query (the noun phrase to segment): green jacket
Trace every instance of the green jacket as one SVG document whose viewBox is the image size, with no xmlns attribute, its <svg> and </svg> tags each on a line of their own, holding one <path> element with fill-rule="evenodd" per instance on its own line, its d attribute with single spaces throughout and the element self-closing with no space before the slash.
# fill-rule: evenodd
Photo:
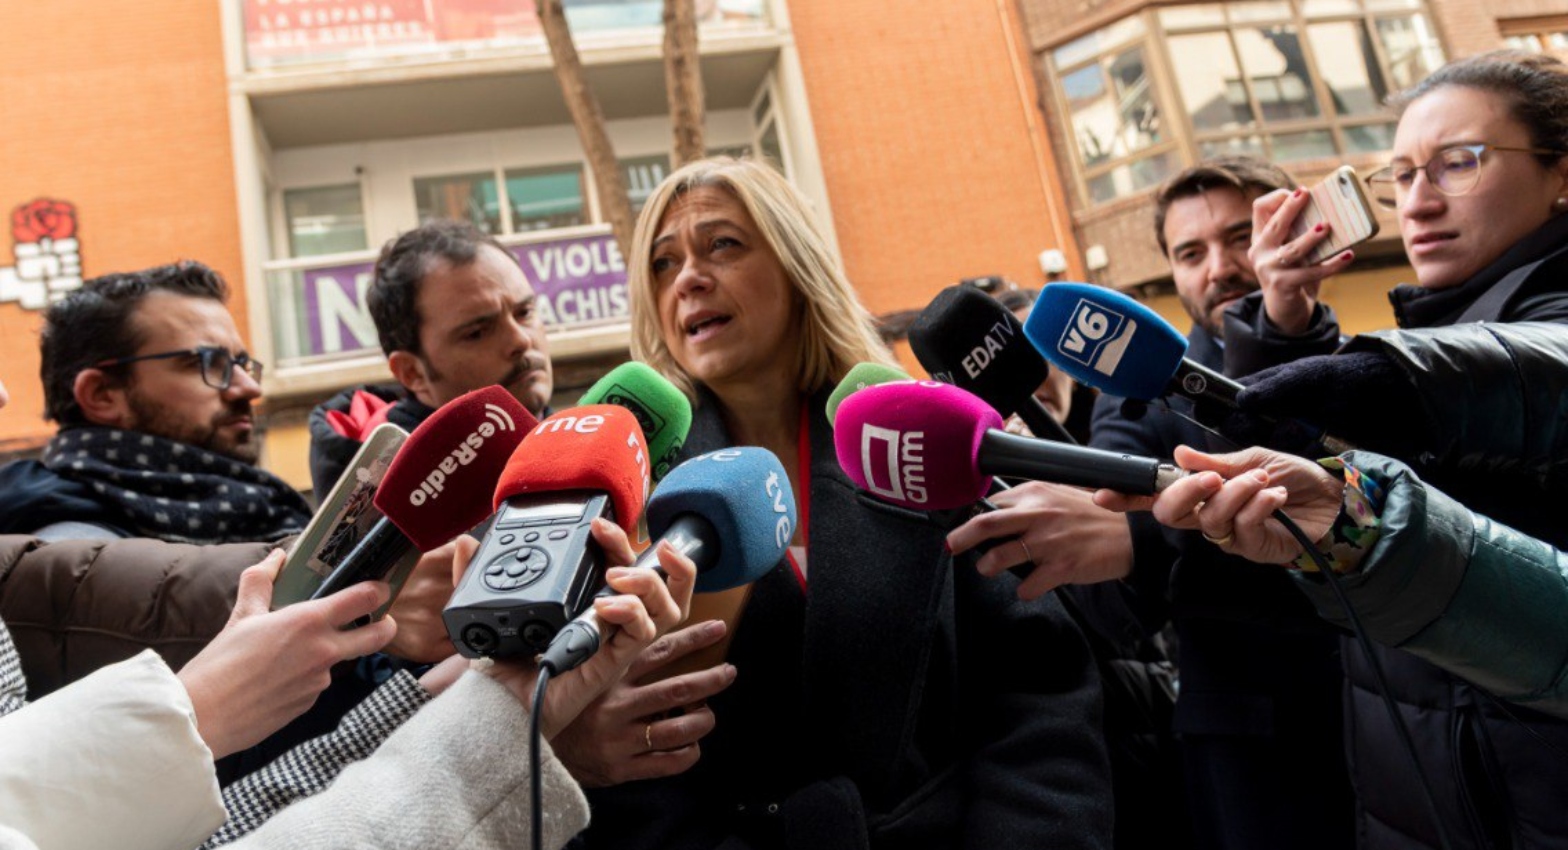
<svg viewBox="0 0 1568 850">
<path fill-rule="evenodd" d="M 1343 576 L 1343 583 L 1369 637 L 1422 658 L 1485 689 L 1499 698 L 1568 719 L 1568 553 L 1479 515 L 1421 481 L 1409 467 L 1393 459 L 1366 452 L 1350 452 L 1345 460 L 1387 486 L 1381 535 L 1356 574 Z M 1325 619 L 1348 628 L 1342 609 L 1322 578 L 1302 573 L 1297 579 Z"/>
</svg>

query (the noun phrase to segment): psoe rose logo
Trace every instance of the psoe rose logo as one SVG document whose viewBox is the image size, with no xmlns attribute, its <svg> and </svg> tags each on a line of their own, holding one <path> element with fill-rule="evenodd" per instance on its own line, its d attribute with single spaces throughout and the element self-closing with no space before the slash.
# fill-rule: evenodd
<svg viewBox="0 0 1568 850">
<path fill-rule="evenodd" d="M 0 268 L 0 303 L 15 302 L 24 309 L 41 310 L 82 285 L 82 273 L 76 208 L 72 202 L 49 198 L 39 198 L 13 208 L 10 219 L 15 265 Z"/>
</svg>

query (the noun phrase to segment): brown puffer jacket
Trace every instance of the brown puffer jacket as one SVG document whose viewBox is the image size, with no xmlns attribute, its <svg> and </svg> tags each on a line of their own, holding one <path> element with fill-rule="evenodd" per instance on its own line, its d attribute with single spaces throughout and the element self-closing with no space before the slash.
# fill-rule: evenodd
<svg viewBox="0 0 1568 850">
<path fill-rule="evenodd" d="M 143 539 L 43 542 L 30 536 L 0 535 L 0 614 L 15 640 L 29 688 L 29 699 L 37 699 L 104 666 L 131 657 L 147 647 L 155 650 L 176 671 L 200 650 L 225 626 L 237 592 L 240 572 L 263 558 L 271 546 L 264 544 L 186 545 Z"/>
</svg>

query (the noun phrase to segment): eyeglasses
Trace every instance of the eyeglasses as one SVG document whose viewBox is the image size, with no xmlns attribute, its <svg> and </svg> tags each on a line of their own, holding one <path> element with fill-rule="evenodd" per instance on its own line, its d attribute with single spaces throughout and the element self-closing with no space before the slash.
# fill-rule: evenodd
<svg viewBox="0 0 1568 850">
<path fill-rule="evenodd" d="M 234 369 L 238 367 L 258 383 L 262 380 L 264 365 L 243 352 L 237 355 L 224 348 L 216 346 L 201 346 L 196 348 L 104 360 L 94 364 L 94 368 L 104 368 L 123 365 L 141 361 L 182 357 L 198 357 L 201 365 L 201 378 L 205 384 L 220 391 L 228 390 L 232 383 Z"/>
<path fill-rule="evenodd" d="M 1527 153 L 1535 155 L 1566 156 L 1568 152 L 1555 150 L 1476 144 L 1445 148 L 1421 166 L 1393 165 L 1381 169 L 1368 176 L 1366 180 L 1374 200 L 1384 208 L 1395 209 L 1412 188 L 1418 171 L 1425 171 L 1430 185 L 1446 196 L 1460 196 L 1472 191 L 1478 182 L 1481 168 L 1487 154 L 1498 151 Z"/>
</svg>

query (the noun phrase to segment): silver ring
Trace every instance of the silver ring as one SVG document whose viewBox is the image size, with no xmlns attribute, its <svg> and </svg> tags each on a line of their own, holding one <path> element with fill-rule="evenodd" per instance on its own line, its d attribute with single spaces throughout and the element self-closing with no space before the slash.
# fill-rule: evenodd
<svg viewBox="0 0 1568 850">
<path fill-rule="evenodd" d="M 645 727 L 645 742 L 647 746 L 647 750 L 651 752 L 654 748 L 654 746 L 651 739 L 652 723 L 648 723 Z"/>
<path fill-rule="evenodd" d="M 1281 248 L 1276 254 L 1276 260 L 1277 264 L 1283 267 L 1293 267 L 1295 264 L 1295 259 L 1293 253 L 1288 251 L 1288 248 Z"/>
<path fill-rule="evenodd" d="M 1035 563 L 1034 559 L 1024 539 L 1021 536 L 1018 541 L 1028 561 L 1032 565 L 1036 564 Z"/>
</svg>

